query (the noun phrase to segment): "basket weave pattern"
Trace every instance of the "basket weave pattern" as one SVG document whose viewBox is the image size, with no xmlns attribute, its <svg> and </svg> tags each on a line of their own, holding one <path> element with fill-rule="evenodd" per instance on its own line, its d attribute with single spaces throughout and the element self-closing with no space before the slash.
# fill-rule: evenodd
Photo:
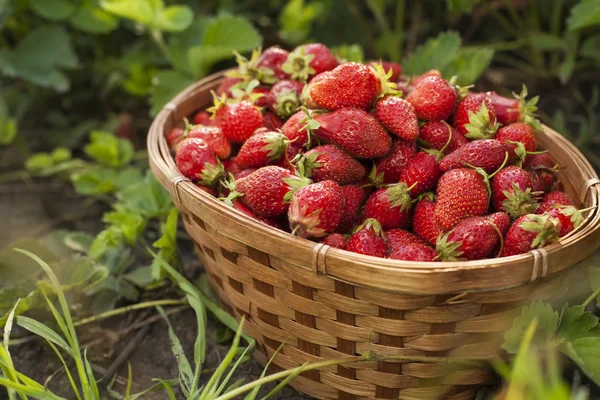
<svg viewBox="0 0 600 400">
<path fill-rule="evenodd" d="M 179 174 L 163 137 L 186 116 L 211 102 L 210 92 L 224 76 L 218 73 L 199 82 L 181 94 L 158 115 L 150 131 L 148 142 L 152 170 L 167 189 L 182 213 L 185 228 L 193 239 L 210 281 L 225 309 L 237 318 L 246 317 L 245 331 L 257 340 L 256 358 L 264 364 L 284 342 L 283 347 L 273 360 L 275 368 L 289 369 L 306 363 L 347 357 L 369 352 L 382 355 L 448 357 L 456 359 L 487 360 L 499 354 L 503 331 L 509 326 L 515 311 L 527 300 L 551 298 L 561 291 L 561 282 L 569 267 L 586 257 L 600 246 L 600 216 L 597 210 L 590 212 L 582 226 L 559 243 L 530 254 L 500 259 L 459 263 L 415 263 L 373 258 L 329 248 L 268 227 L 240 214 L 198 189 Z M 314 397 L 325 399 L 473 399 L 479 385 L 490 382 L 492 375 L 487 368 L 450 364 L 375 361 L 327 367 L 303 373 L 291 383 L 295 388 Z M 560 164 L 568 167 L 561 176 L 567 191 L 584 206 L 596 206 L 599 201 L 600 182 L 589 163 L 568 141 L 546 127 L 537 139 L 542 147 L 549 149 Z"/>
</svg>

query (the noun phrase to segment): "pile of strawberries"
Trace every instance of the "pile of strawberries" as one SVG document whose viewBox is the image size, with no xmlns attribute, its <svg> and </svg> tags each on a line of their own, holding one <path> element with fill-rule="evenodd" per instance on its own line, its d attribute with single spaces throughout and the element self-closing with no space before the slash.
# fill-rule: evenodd
<svg viewBox="0 0 600 400">
<path fill-rule="evenodd" d="M 434 69 L 420 76 L 403 77 L 401 65 L 389 62 L 354 63 L 337 59 L 326 46 L 317 43 L 299 46 L 291 52 L 278 48 L 255 51 L 249 60 L 238 55 L 239 68 L 225 77 L 214 95 L 214 107 L 196 113 L 191 124 L 172 130 L 167 138 L 181 173 L 206 191 L 242 213 L 271 226 L 337 248 L 368 255 L 411 261 L 450 261 L 483 259 L 521 254 L 554 242 L 574 229 L 584 220 L 582 215 L 558 182 L 558 166 L 549 153 L 537 149 L 535 133 L 542 128 L 534 116 L 537 98 L 526 100 L 526 89 L 512 100 L 492 92 L 475 94 L 444 79 Z"/>
</svg>

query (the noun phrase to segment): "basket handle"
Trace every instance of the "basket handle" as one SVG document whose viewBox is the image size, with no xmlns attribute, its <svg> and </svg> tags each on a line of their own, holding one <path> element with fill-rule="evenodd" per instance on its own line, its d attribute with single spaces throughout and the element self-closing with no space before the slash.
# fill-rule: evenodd
<svg viewBox="0 0 600 400">
<path fill-rule="evenodd" d="M 588 179 L 585 183 L 580 195 L 580 199 L 582 203 L 584 202 L 587 195 L 588 191 L 595 186 L 600 185 L 600 179 L 597 177 L 593 177 L 595 178 Z M 600 193 L 600 188 L 598 188 L 598 192 Z"/>
</svg>

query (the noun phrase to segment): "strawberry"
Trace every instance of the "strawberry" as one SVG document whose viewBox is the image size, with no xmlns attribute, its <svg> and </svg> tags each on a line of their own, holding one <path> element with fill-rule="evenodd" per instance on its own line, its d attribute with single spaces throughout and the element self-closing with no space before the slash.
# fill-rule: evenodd
<svg viewBox="0 0 600 400">
<path fill-rule="evenodd" d="M 236 173 L 233 174 L 236 181 L 237 180 L 241 179 L 251 174 L 259 168 L 249 168 L 247 169 L 241 170 Z"/>
<path fill-rule="evenodd" d="M 293 190 L 306 185 L 307 181 L 295 175 L 289 170 L 276 166 L 267 166 L 259 169 L 247 176 L 236 181 L 237 191 L 243 195 L 241 201 L 253 211 L 260 216 L 270 218 L 285 214 L 288 210 L 289 206 L 288 199 Z"/>
<path fill-rule="evenodd" d="M 395 81 L 399 78 L 403 71 L 403 67 L 399 64 L 394 62 L 388 61 L 382 61 L 373 60 L 366 63 L 370 67 L 376 68 L 379 63 L 387 74 L 387 72 L 391 71 L 390 80 Z"/>
<path fill-rule="evenodd" d="M 232 157 L 228 159 L 222 160 L 222 164 L 224 168 L 224 171 L 228 173 L 226 174 L 230 174 L 234 175 L 241 171 L 239 167 L 235 162 L 235 157 Z"/>
<path fill-rule="evenodd" d="M 249 101 L 245 100 L 239 102 L 229 103 L 225 97 L 217 98 L 215 94 L 215 105 L 209 109 L 215 115 L 220 118 L 220 126 L 225 137 L 236 143 L 242 143 L 246 140 L 259 128 L 264 127 L 264 119 L 259 109 Z"/>
<path fill-rule="evenodd" d="M 522 122 L 517 122 L 504 126 L 497 131 L 496 140 L 506 144 L 509 154 L 509 160 L 512 161 L 520 159 L 523 164 L 528 153 L 535 152 L 537 147 L 533 129 L 530 125 Z"/>
<path fill-rule="evenodd" d="M 475 140 L 459 148 L 442 159 L 440 165 L 441 171 L 448 171 L 452 169 L 468 166 L 476 168 L 480 168 L 489 174 L 499 169 L 505 161 L 507 153 L 507 148 L 505 144 L 495 139 L 488 139 L 484 140 Z"/>
<path fill-rule="evenodd" d="M 340 64 L 336 58 L 326 46 L 320 43 L 313 43 L 299 46 L 290 53 L 286 61 L 282 66 L 282 70 L 292 78 L 290 79 L 299 80 L 305 82 L 310 78 L 321 73 L 332 70 Z"/>
<path fill-rule="evenodd" d="M 421 80 L 413 86 L 414 88 L 407 97 L 407 101 L 411 103 L 415 109 L 419 119 L 431 121 L 438 121 L 448 119 L 454 110 L 457 97 L 455 89 L 449 83 L 439 76 L 431 75 Z"/>
<path fill-rule="evenodd" d="M 196 186 L 201 190 L 214 197 L 217 197 L 218 194 L 216 189 L 214 187 L 202 185 L 197 183 L 196 182 Z"/>
<path fill-rule="evenodd" d="M 458 223 L 466 218 L 474 216 L 481 216 L 487 213 L 489 206 L 489 185 L 483 175 L 472 169 L 466 168 L 453 169 L 443 174 L 438 183 L 437 192 L 438 196 L 435 211 L 436 222 L 443 230 L 448 231 Z"/>
<path fill-rule="evenodd" d="M 371 218 L 378 220 L 384 230 L 395 228 L 405 228 L 409 226 L 411 222 L 411 214 L 412 200 L 409 193 L 409 189 L 405 183 L 398 183 L 376 190 L 367 200 L 364 210 L 364 218 L 368 219 Z"/>
<path fill-rule="evenodd" d="M 343 204 L 342 191 L 337 183 L 330 180 L 310 184 L 299 189 L 293 194 L 288 211 L 288 217 L 293 234 L 306 238 L 310 237 L 314 238 L 323 237 L 336 230 L 342 217 L 342 210 Z"/>
<path fill-rule="evenodd" d="M 494 137 L 498 128 L 494 109 L 488 96 L 482 93 L 475 93 L 466 96 L 462 101 L 458 103 L 453 120 L 453 125 L 456 130 L 470 139 L 490 139 Z"/>
<path fill-rule="evenodd" d="M 394 251 L 389 254 L 388 258 L 392 259 L 408 261 L 423 262 L 430 262 L 437 261 L 438 254 L 437 254 L 436 250 L 425 244 L 419 243 L 413 243 L 402 247 Z"/>
<path fill-rule="evenodd" d="M 277 161 L 281 159 L 285 154 L 289 143 L 289 139 L 281 133 L 273 131 L 269 131 L 265 128 L 261 128 L 243 144 L 236 157 L 236 163 L 241 169 L 254 168 L 258 168 Z"/>
<path fill-rule="evenodd" d="M 186 130 L 183 128 L 173 128 L 166 137 L 166 140 L 169 147 L 172 151 L 176 151 L 176 146 L 184 139 L 184 135 Z"/>
<path fill-rule="evenodd" d="M 283 122 L 276 114 L 270 111 L 266 111 L 263 115 L 265 127 L 270 130 L 272 131 L 281 129 L 284 123 Z"/>
<path fill-rule="evenodd" d="M 338 229 L 341 232 L 348 231 L 355 223 L 357 219 L 360 207 L 362 206 L 367 196 L 364 191 L 360 187 L 353 185 L 341 186 L 342 193 L 342 197 L 344 201 L 344 205 L 342 209 L 342 217 Z"/>
<path fill-rule="evenodd" d="M 227 97 L 231 97 L 231 88 L 240 83 L 243 82 L 243 79 L 238 77 L 226 77 L 221 82 L 217 88 L 216 93 L 217 96 L 221 97 L 224 93 Z"/>
<path fill-rule="evenodd" d="M 418 75 L 414 75 L 410 77 L 412 86 L 416 86 L 417 85 L 423 80 L 426 78 L 431 77 L 436 77 L 440 78 L 442 77 L 440 71 L 435 69 L 431 69 L 433 70 L 426 71 L 425 73 Z"/>
<path fill-rule="evenodd" d="M 412 197 L 416 197 L 425 192 L 435 189 L 436 186 L 442 174 L 438 159 L 435 155 L 424 152 L 420 152 L 410 159 L 400 173 L 400 182 L 403 182 L 410 187 L 410 194 Z"/>
<path fill-rule="evenodd" d="M 558 181 L 558 174 L 560 167 L 548 153 L 541 153 L 529 156 L 526 158 L 524 164 L 531 175 L 534 191 L 546 192 L 547 193 L 555 189 L 555 187 Z"/>
<path fill-rule="evenodd" d="M 560 230 L 560 221 L 557 219 L 547 214 L 541 215 L 531 214 L 520 217 L 512 224 L 505 238 L 503 251 L 500 256 L 502 257 L 516 255 L 526 253 L 532 250 L 557 241 Z"/>
<path fill-rule="evenodd" d="M 340 65 L 320 79 L 311 81 L 307 88 L 307 92 L 310 97 L 310 101 L 319 107 L 331 110 L 337 110 L 347 107 L 351 107 L 365 110 L 369 109 L 380 91 L 381 83 L 377 77 L 367 66 L 357 63 L 352 62 Z"/>
<path fill-rule="evenodd" d="M 511 223 L 511 218 L 507 213 L 503 212 L 495 212 L 485 217 L 497 227 L 503 236 L 505 235 L 510 227 Z"/>
<path fill-rule="evenodd" d="M 436 249 L 442 261 L 476 260 L 488 257 L 502 239 L 501 233 L 497 227 L 489 221 L 486 217 L 477 216 L 465 219 L 458 224 L 449 232 L 439 237 L 436 245 Z"/>
<path fill-rule="evenodd" d="M 223 201 L 227 205 L 248 216 L 259 221 L 276 228 L 280 228 L 279 224 L 273 220 L 268 218 L 262 217 L 256 214 L 241 201 L 240 198 L 242 194 L 236 190 L 236 184 L 231 174 L 228 180 L 225 180 L 221 183 L 224 187 L 224 192 L 228 193 L 226 197 L 220 197 L 219 200 Z"/>
<path fill-rule="evenodd" d="M 542 200 L 536 212 L 538 214 L 542 214 L 549 210 L 549 209 L 554 208 L 557 206 L 572 206 L 574 205 L 569 195 L 564 192 L 560 191 L 554 191 L 545 195 Z"/>
<path fill-rule="evenodd" d="M 346 239 L 343 234 L 337 233 L 333 233 L 328 235 L 319 242 L 322 243 L 331 247 L 341 249 L 346 249 Z"/>
<path fill-rule="evenodd" d="M 223 167 L 210 148 L 204 140 L 196 138 L 189 138 L 180 143 L 179 147 L 176 154 L 176 163 L 179 170 L 184 176 L 194 181 L 206 186 L 215 186 L 223 174 Z"/>
<path fill-rule="evenodd" d="M 572 206 L 568 206 L 564 207 L 560 207 L 552 208 L 544 213 L 555 218 L 560 222 L 560 226 L 559 237 L 565 236 L 579 226 L 584 221 L 584 217 L 582 211 Z"/>
<path fill-rule="evenodd" d="M 512 99 L 498 95 L 496 92 L 488 92 L 487 94 L 495 111 L 498 122 L 504 125 L 516 122 L 524 122 L 530 125 L 536 130 L 540 130 L 541 126 L 534 114 L 537 110 L 537 106 L 536 105 L 539 99 L 539 95 L 529 100 L 526 100 L 527 94 L 527 89 L 524 84 L 520 95 L 513 93 L 514 98 Z"/>
<path fill-rule="evenodd" d="M 185 138 L 199 138 L 204 140 L 209 146 L 216 156 L 223 160 L 228 158 L 231 154 L 231 143 L 224 135 L 221 128 L 212 126 L 195 125 L 193 126 L 188 126 L 183 136 Z"/>
<path fill-rule="evenodd" d="M 374 116 L 362 110 L 354 108 L 342 108 L 330 113 L 314 116 L 314 120 L 319 124 L 313 124 L 312 133 L 322 140 L 336 144 L 355 158 L 374 158 L 386 156 L 390 151 L 392 143 L 391 137 L 387 133 Z M 312 123 L 312 121 L 308 121 L 307 124 Z"/>
<path fill-rule="evenodd" d="M 299 111 L 294 114 L 285 122 L 281 128 L 282 132 L 290 141 L 290 146 L 300 149 L 308 144 L 309 138 L 309 131 L 307 128 L 307 123 L 308 119 L 309 119 L 304 111 Z"/>
<path fill-rule="evenodd" d="M 445 146 L 444 154 L 448 154 L 470 142 L 467 139 L 444 121 L 433 121 L 422 125 L 420 129 L 419 138 L 427 144 L 427 146 L 436 150 L 442 150 Z M 450 141 L 448 144 L 449 137 L 451 135 Z"/>
<path fill-rule="evenodd" d="M 375 165 L 370 175 L 371 182 L 378 186 L 385 184 L 395 183 L 399 181 L 401 172 L 407 163 L 416 153 L 416 143 L 413 141 L 407 141 L 398 139 L 393 142 L 390 154 L 387 156 L 376 161 Z"/>
<path fill-rule="evenodd" d="M 386 247 L 385 236 L 379 222 L 374 219 L 368 219 L 355 229 L 353 234 L 349 239 L 346 246 L 346 250 L 357 253 L 367 255 L 378 257 L 385 257 L 386 253 Z"/>
<path fill-rule="evenodd" d="M 285 80 L 279 80 L 271 89 L 267 97 L 268 99 L 268 104 L 278 116 L 285 119 L 291 115 L 299 109 L 301 105 L 300 98 L 304 85 L 303 83 L 297 81 Z"/>
<path fill-rule="evenodd" d="M 425 245 L 425 242 L 418 237 L 411 233 L 405 230 L 401 229 L 393 229 L 385 231 L 385 235 L 387 250 L 388 255 L 408 245 L 415 244 L 420 244 Z"/>
<path fill-rule="evenodd" d="M 419 135 L 419 128 L 417 116 L 414 107 L 406 100 L 398 96 L 393 95 L 389 95 L 377 100 L 375 107 L 375 116 L 379 121 L 388 131 L 402 139 L 407 140 L 416 140 Z"/>
<path fill-rule="evenodd" d="M 531 169 L 544 169 L 558 171 L 559 167 L 558 163 L 554 160 L 550 154 L 546 152 L 547 153 L 543 153 L 535 154 L 530 157 L 528 157 L 524 164 L 524 168 Z"/>
<path fill-rule="evenodd" d="M 288 58 L 289 52 L 286 50 L 276 47 L 269 47 L 263 51 L 258 59 L 257 66 L 260 68 L 266 69 L 272 71 L 272 75 L 279 80 L 286 79 L 290 76 L 287 73 L 283 71 L 282 67 Z"/>
<path fill-rule="evenodd" d="M 365 167 L 345 152 L 334 145 L 328 144 L 315 147 L 305 153 L 298 161 L 297 165 L 304 174 L 304 176 L 311 178 L 316 182 L 326 180 L 333 180 L 340 184 L 344 184 L 354 182 L 363 178 L 366 173 Z"/>
<path fill-rule="evenodd" d="M 194 125 L 203 125 L 210 126 L 211 120 L 210 115 L 207 111 L 201 110 L 194 115 L 193 121 Z"/>
<path fill-rule="evenodd" d="M 431 245 L 435 245 L 440 234 L 443 233 L 442 229 L 437 225 L 435 217 L 435 203 L 425 195 L 417 204 L 414 210 L 413 223 L 413 230 L 415 234 L 426 242 Z"/>
<path fill-rule="evenodd" d="M 493 178 L 491 188 L 491 198 L 494 208 L 498 211 L 506 211 L 511 217 L 515 219 L 523 215 L 535 212 L 540 203 L 537 200 L 536 192 L 533 191 L 531 177 L 529 173 L 523 169 L 517 166 L 509 166 L 499 171 Z"/>
</svg>

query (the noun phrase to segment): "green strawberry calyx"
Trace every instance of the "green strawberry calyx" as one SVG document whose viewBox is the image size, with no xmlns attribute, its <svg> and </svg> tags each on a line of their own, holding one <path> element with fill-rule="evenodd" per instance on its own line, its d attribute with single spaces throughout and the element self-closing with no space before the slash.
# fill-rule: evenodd
<svg viewBox="0 0 600 400">
<path fill-rule="evenodd" d="M 513 96 L 519 101 L 519 121 L 526 123 L 531 126 L 534 130 L 538 131 L 542 130 L 541 124 L 537 118 L 535 113 L 538 109 L 537 104 L 539 100 L 539 96 L 536 96 L 528 100 L 527 101 L 528 92 L 527 87 L 523 84 L 521 93 L 517 95 L 517 94 L 513 92 Z"/>
<path fill-rule="evenodd" d="M 365 221 L 354 229 L 353 233 L 356 233 L 364 229 L 368 230 L 372 230 L 376 236 L 384 238 L 383 234 L 384 236 L 383 230 L 379 221 L 373 218 L 366 218 Z"/>
<path fill-rule="evenodd" d="M 263 147 L 264 152 L 265 151 L 269 153 L 267 155 L 270 161 L 274 161 L 280 159 L 285 153 L 288 147 L 290 140 L 286 136 L 279 132 L 271 131 L 266 133 L 265 137 L 263 141 L 265 144 Z"/>
<path fill-rule="evenodd" d="M 314 111 L 310 110 L 303 106 L 302 106 L 300 111 L 304 112 L 305 116 L 300 122 L 304 124 L 300 131 L 305 130 L 308 132 L 308 139 L 305 145 L 306 150 L 312 148 L 312 140 L 314 136 L 313 130 L 320 128 L 320 123 L 313 118 Z"/>
<path fill-rule="evenodd" d="M 393 70 L 391 68 L 387 73 L 383 67 L 381 60 L 379 63 L 375 63 L 371 66 L 369 68 L 371 71 L 380 82 L 381 89 L 378 94 L 377 99 L 382 98 L 386 96 L 395 96 L 399 97 L 402 96 L 402 92 L 398 90 L 396 83 L 389 81 L 393 74 Z"/>
<path fill-rule="evenodd" d="M 288 178 L 283 178 L 283 180 L 291 189 L 285 194 L 283 198 L 284 202 L 290 202 L 296 191 L 312 183 L 310 179 L 304 176 L 296 176 Z"/>
<path fill-rule="evenodd" d="M 370 183 L 368 186 L 374 186 L 378 188 L 382 186 L 383 184 L 384 178 L 384 174 L 385 173 L 381 172 L 378 173 L 377 168 L 375 163 L 373 163 L 373 166 L 368 176 Z"/>
<path fill-rule="evenodd" d="M 317 161 L 318 157 L 322 154 L 316 151 L 314 151 L 308 154 L 297 154 L 292 161 L 296 168 L 297 174 L 300 176 L 304 176 L 310 178 L 314 169 L 322 167 L 323 165 Z"/>
<path fill-rule="evenodd" d="M 253 80 L 257 80 L 263 83 L 269 84 L 273 84 L 277 82 L 277 79 L 272 69 L 265 67 L 259 67 L 258 64 L 260 57 L 262 53 L 262 49 L 260 47 L 252 51 L 251 59 L 248 59 L 236 51 L 234 49 L 233 54 L 235 55 L 238 66 L 237 70 L 226 73 L 226 76 L 231 77 L 240 78 L 247 82 Z"/>
<path fill-rule="evenodd" d="M 417 183 L 413 184 L 410 188 L 403 182 L 401 182 L 396 184 L 392 184 L 387 187 L 386 192 L 387 195 L 392 208 L 400 207 L 400 211 L 405 211 L 409 210 L 412 206 L 412 200 L 410 194 L 410 190 L 414 188 Z"/>
<path fill-rule="evenodd" d="M 449 241 L 449 236 L 452 231 L 440 234 L 437 239 L 436 246 L 436 251 L 438 254 L 437 259 L 444 261 L 464 261 L 465 259 L 461 257 L 464 252 L 460 248 L 463 242 L 461 241 Z"/>
<path fill-rule="evenodd" d="M 529 232 L 537 233 L 531 245 L 531 249 L 535 249 L 557 241 L 559 237 L 560 226 L 560 222 L 558 219 L 546 214 L 539 215 L 535 214 L 528 214 L 526 220 L 520 223 L 521 228 Z"/>
<path fill-rule="evenodd" d="M 290 90 L 284 93 L 283 93 L 276 98 L 274 106 L 275 113 L 279 116 L 285 119 L 295 113 L 301 105 L 300 99 L 294 90 Z"/>
<path fill-rule="evenodd" d="M 523 191 L 516 183 L 512 182 L 512 191 L 504 190 L 503 193 L 506 198 L 502 203 L 502 209 L 505 211 L 514 219 L 524 215 L 534 213 L 537 209 L 539 205 L 539 198 L 540 192 L 533 192 L 530 186 Z"/>
<path fill-rule="evenodd" d="M 243 194 L 237 191 L 235 181 L 233 174 L 229 173 L 227 179 L 221 180 L 221 185 L 225 188 L 229 190 L 229 193 L 227 197 L 219 197 L 218 199 L 224 202 L 227 206 L 233 207 L 233 200 L 243 196 Z"/>
<path fill-rule="evenodd" d="M 489 112 L 485 102 L 482 102 L 478 112 L 469 111 L 469 123 L 464 126 L 467 131 L 465 135 L 468 139 L 490 139 L 494 138 L 499 127 L 499 123 L 495 122 L 491 123 Z"/>
<path fill-rule="evenodd" d="M 307 81 L 309 76 L 315 74 L 316 70 L 309 65 L 314 58 L 315 54 L 306 54 L 304 49 L 302 46 L 300 49 L 296 50 L 289 54 L 287 59 L 281 67 L 282 71 L 290 75 L 290 79 L 305 82 Z"/>
<path fill-rule="evenodd" d="M 499 172 L 505 167 L 508 161 L 509 157 L 508 152 L 505 152 L 505 157 L 503 162 L 499 168 L 491 174 L 488 174 L 484 169 L 480 167 L 476 167 L 470 164 L 466 163 L 465 162 L 465 166 L 472 168 L 481 175 L 483 176 L 487 191 L 488 197 L 491 196 L 491 191 L 490 180 Z"/>
<path fill-rule="evenodd" d="M 241 82 L 234 85 L 232 87 L 230 90 L 232 97 L 229 103 L 239 101 L 246 100 L 254 104 L 260 98 L 264 97 L 264 93 L 255 93 L 254 90 L 256 88 L 260 85 L 259 81 L 255 79 L 248 82 Z"/>
<path fill-rule="evenodd" d="M 205 163 L 201 172 L 199 175 L 199 184 L 206 186 L 214 186 L 220 180 L 224 173 L 224 168 L 222 164 L 218 158 L 217 160 L 217 165 L 210 163 Z"/>
</svg>

